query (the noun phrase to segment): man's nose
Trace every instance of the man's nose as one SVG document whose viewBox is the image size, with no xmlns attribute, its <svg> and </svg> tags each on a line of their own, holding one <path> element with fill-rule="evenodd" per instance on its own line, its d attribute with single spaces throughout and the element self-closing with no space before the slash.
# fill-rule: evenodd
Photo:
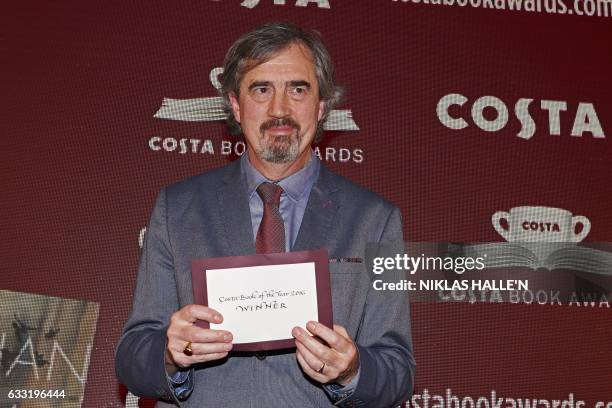
<svg viewBox="0 0 612 408">
<path fill-rule="evenodd" d="M 268 113 L 271 117 L 280 118 L 287 117 L 290 113 L 291 108 L 289 101 L 285 92 L 275 92 L 270 102 L 268 109 Z"/>
</svg>

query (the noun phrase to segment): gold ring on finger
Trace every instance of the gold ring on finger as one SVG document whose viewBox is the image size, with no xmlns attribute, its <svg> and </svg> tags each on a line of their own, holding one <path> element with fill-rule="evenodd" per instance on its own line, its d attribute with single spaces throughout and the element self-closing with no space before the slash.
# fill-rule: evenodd
<svg viewBox="0 0 612 408">
<path fill-rule="evenodd" d="M 187 356 L 191 356 L 193 355 L 192 344 L 190 340 L 185 347 L 184 346 L 183 353 Z"/>
</svg>

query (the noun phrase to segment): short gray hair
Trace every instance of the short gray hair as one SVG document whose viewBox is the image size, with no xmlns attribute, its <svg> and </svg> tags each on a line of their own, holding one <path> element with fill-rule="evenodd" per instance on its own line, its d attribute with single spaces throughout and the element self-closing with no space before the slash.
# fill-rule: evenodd
<svg viewBox="0 0 612 408">
<path fill-rule="evenodd" d="M 234 117 L 229 97 L 233 93 L 237 98 L 239 95 L 240 83 L 245 74 L 250 70 L 274 57 L 278 53 L 293 44 L 300 44 L 309 49 L 312 55 L 318 84 L 319 96 L 324 103 L 324 113 L 318 124 L 315 138 L 315 142 L 319 142 L 322 138 L 323 125 L 332 109 L 341 101 L 344 93 L 342 88 L 336 84 L 333 63 L 319 33 L 315 31 L 306 31 L 292 24 L 286 23 L 270 23 L 259 27 L 239 38 L 228 51 L 224 59 L 223 72 L 220 77 L 222 86 L 221 92 L 228 117 L 227 121 L 230 133 L 238 135 L 242 133 L 240 125 Z"/>
</svg>

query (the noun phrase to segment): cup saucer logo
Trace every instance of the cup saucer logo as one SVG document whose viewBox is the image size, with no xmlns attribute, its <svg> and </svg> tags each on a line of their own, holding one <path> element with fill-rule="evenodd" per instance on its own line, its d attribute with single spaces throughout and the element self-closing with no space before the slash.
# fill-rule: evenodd
<svg viewBox="0 0 612 408">
<path fill-rule="evenodd" d="M 588 235 L 591 225 L 587 217 L 578 215 L 574 216 L 570 211 L 559 208 L 536 206 L 522 206 L 512 208 L 509 212 L 503 211 L 497 211 L 492 216 L 492 223 L 497 232 L 507 241 L 513 243 L 558 243 L 558 245 L 535 245 L 540 257 L 544 257 L 560 247 L 572 246 L 581 241 Z M 577 230 L 580 224 L 582 229 Z"/>
<path fill-rule="evenodd" d="M 180 99 L 164 98 L 161 106 L 153 117 L 160 119 L 167 119 L 180 121 L 199 122 L 222 121 L 226 120 L 227 116 L 224 110 L 223 99 L 219 96 L 213 97 L 206 97 L 186 99 Z M 359 130 L 358 126 L 352 118 L 352 111 L 348 109 L 341 110 L 335 109 L 330 112 L 324 127 L 325 130 L 332 130 L 355 131 Z M 223 68 L 218 67 L 211 70 L 209 76 L 212 85 L 215 89 L 220 90 L 221 86 L 218 76 L 223 72 Z"/>
<path fill-rule="evenodd" d="M 533 206 L 521 206 L 512 208 L 509 212 L 501 211 L 495 212 L 492 217 L 493 226 L 500 235 L 509 242 L 556 242 L 577 243 L 581 241 L 588 235 L 591 225 L 589 219 L 583 216 L 573 216 L 571 212 L 560 208 Z M 580 232 L 576 233 L 577 225 L 582 225 Z M 502 225 L 501 220 L 506 220 L 507 228 Z"/>
</svg>

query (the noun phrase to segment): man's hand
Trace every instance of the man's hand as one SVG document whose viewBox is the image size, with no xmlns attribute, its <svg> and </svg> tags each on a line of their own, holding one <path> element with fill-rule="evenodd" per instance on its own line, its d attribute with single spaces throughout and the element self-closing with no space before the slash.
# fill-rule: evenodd
<svg viewBox="0 0 612 408">
<path fill-rule="evenodd" d="M 358 372 L 359 364 L 359 358 L 357 348 L 343 326 L 335 325 L 333 330 L 320 323 L 314 322 L 308 322 L 306 329 L 316 337 L 310 336 L 303 328 L 295 327 L 291 333 L 295 337 L 297 349 L 296 354 L 298 362 L 306 374 L 311 378 L 321 383 L 327 383 L 334 382 L 346 386 Z"/>
<path fill-rule="evenodd" d="M 167 330 L 166 367 L 168 374 L 173 374 L 179 367 L 183 368 L 188 367 L 195 363 L 217 360 L 225 357 L 232 348 L 232 333 L 222 330 L 203 329 L 192 324 L 197 320 L 203 320 L 213 323 L 220 323 L 224 320 L 220 313 L 211 308 L 200 305 L 191 304 L 184 307 L 172 315 L 169 326 Z M 191 342 L 192 355 L 188 356 L 183 351 L 189 342 Z"/>
</svg>

